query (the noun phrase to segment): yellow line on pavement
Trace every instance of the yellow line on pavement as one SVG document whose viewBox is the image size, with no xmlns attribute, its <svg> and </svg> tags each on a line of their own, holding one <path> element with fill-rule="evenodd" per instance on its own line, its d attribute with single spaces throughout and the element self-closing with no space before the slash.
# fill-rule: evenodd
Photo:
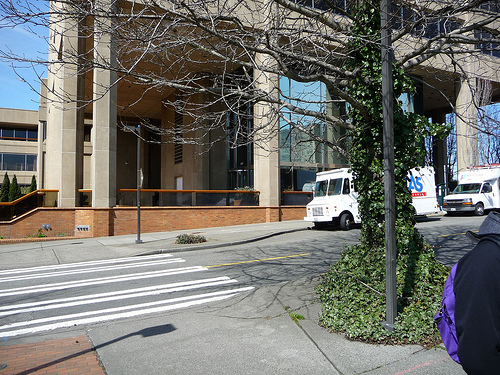
<svg viewBox="0 0 500 375">
<path fill-rule="evenodd" d="M 464 235 L 467 233 L 465 232 L 461 233 L 457 233 L 453 234 L 441 235 L 437 237 L 446 237 L 451 236 Z M 479 231 L 470 231 L 476 233 Z"/>
<path fill-rule="evenodd" d="M 245 261 L 231 263 L 221 264 L 217 265 L 205 266 L 205 268 L 210 268 L 226 266 L 242 264 L 250 263 L 267 261 L 274 260 L 289 258 L 298 257 L 303 256 L 310 255 L 310 253 L 305 253 L 301 254 L 293 255 L 277 257 L 270 258 L 260 259 Z"/>
</svg>

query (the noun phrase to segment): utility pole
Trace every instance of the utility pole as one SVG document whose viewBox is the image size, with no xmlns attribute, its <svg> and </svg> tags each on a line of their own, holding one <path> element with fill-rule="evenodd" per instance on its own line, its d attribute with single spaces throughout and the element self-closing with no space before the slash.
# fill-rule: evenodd
<svg viewBox="0 0 500 375">
<path fill-rule="evenodd" d="M 386 320 L 382 323 L 389 331 L 393 330 L 397 312 L 396 279 L 396 242 L 395 219 L 395 192 L 394 169 L 394 138 L 393 115 L 393 87 L 391 38 L 390 15 L 390 0 L 381 0 L 381 37 L 382 71 L 383 131 L 384 161 L 384 184 L 385 206 L 385 244 L 386 248 L 385 252 L 386 256 Z"/>
</svg>

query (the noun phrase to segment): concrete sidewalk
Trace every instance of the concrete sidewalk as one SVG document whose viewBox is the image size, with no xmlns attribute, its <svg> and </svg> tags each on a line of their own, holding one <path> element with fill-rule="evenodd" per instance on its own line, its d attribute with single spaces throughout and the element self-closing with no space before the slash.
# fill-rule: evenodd
<svg viewBox="0 0 500 375">
<path fill-rule="evenodd" d="M 127 325 L 107 324 L 82 332 L 81 328 L 75 329 L 74 338 L 81 337 L 82 333 L 89 337 L 107 374 L 327 374 L 422 374 L 431 375 L 464 374 L 461 366 L 452 361 L 443 348 L 427 350 L 417 345 L 403 346 L 372 345 L 348 340 L 341 335 L 329 333 L 318 325 L 319 306 L 314 290 L 318 278 L 309 278 L 260 288 L 250 294 L 216 304 L 204 311 L 202 320 L 199 311 L 187 309 L 180 314 L 172 314 L 131 321 Z M 300 221 L 292 221 L 195 230 L 144 234 L 140 236 L 143 243 L 136 244 L 137 235 L 17 244 L 0 246 L 0 269 L 8 269 L 125 257 L 166 252 L 184 251 L 246 243 L 284 233 L 309 229 L 310 224 Z M 184 233 L 203 234 L 207 240 L 203 245 L 178 245 L 174 243 L 177 236 Z M 0 342 L 0 364 L 7 364 L 14 348 L 19 342 Z M 304 316 L 304 320 L 293 322 L 285 308 Z M 27 355 L 25 373 L 35 373 L 41 364 L 33 367 Z M 77 351 L 72 355 L 64 354 L 63 358 L 79 358 L 82 353 Z M 157 329 L 159 334 L 142 335 L 138 333 Z M 89 372 L 83 368 L 70 373 L 85 374 Z M 67 373 L 52 367 L 52 374 Z M 68 331 L 60 340 L 67 340 L 72 331 Z M 61 364 L 57 358 L 48 362 Z M 8 366 L 0 375 L 7 374 Z"/>
<path fill-rule="evenodd" d="M 143 233 L 139 236 L 142 243 L 136 243 L 138 238 L 137 234 L 106 237 L 72 239 L 62 239 L 47 241 L 17 243 L 0 245 L 0 269 L 7 269 L 20 268 L 108 259 L 168 252 L 192 251 L 248 243 L 281 234 L 308 229 L 311 225 L 302 221 L 280 222 L 255 224 L 188 230 L 152 233 Z M 207 239 L 206 243 L 185 245 L 175 244 L 176 239 L 179 234 L 201 234 Z"/>
</svg>

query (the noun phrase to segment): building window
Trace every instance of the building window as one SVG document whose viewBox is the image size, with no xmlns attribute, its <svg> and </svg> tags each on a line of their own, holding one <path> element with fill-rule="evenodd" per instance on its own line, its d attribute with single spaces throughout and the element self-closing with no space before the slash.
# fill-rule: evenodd
<svg viewBox="0 0 500 375">
<path fill-rule="evenodd" d="M 89 125 L 85 124 L 84 127 L 84 142 L 91 142 L 91 137 L 92 125 Z"/>
<path fill-rule="evenodd" d="M 227 139 L 227 156 L 228 178 L 228 188 L 231 189 L 249 187 L 253 187 L 254 180 L 253 177 L 253 143 L 251 137 L 253 126 L 253 108 L 251 104 L 245 102 L 232 105 L 233 111 L 228 111 L 226 115 Z"/>
<path fill-rule="evenodd" d="M 42 141 L 45 141 L 47 137 L 47 122 L 45 121 L 41 121 L 42 131 Z"/>
<path fill-rule="evenodd" d="M 181 105 L 182 105 L 182 97 L 179 96 L 176 101 L 175 111 L 174 128 L 174 163 L 177 164 L 183 162 L 183 140 L 182 142 L 183 134 L 182 130 L 183 128 L 183 113 Z"/>
<path fill-rule="evenodd" d="M 322 10 L 329 10 L 331 9 L 330 5 L 325 2 L 326 1 L 318 0 L 295 0 L 295 3 L 298 4 L 308 7 L 317 9 Z M 345 0 L 335 0 L 331 2 L 335 6 L 340 8 L 341 9 L 346 10 L 347 5 Z"/>
<path fill-rule="evenodd" d="M 499 13 L 500 11 L 500 3 L 498 1 L 487 1 L 483 3 L 480 5 L 479 6 L 480 9 L 487 10 L 495 13 Z"/>
<path fill-rule="evenodd" d="M 0 153 L 0 169 L 8 171 L 37 171 L 37 155 L 29 154 L 18 154 L 4 153 Z"/>
<path fill-rule="evenodd" d="M 38 133 L 36 129 L 30 128 L 24 128 L 0 127 L 0 139 L 8 140 L 25 141 L 32 141 L 36 142 L 38 139 Z"/>
<path fill-rule="evenodd" d="M 493 35 L 489 32 L 482 30 L 475 30 L 475 37 L 480 40 L 484 41 L 484 43 L 478 44 L 476 45 L 476 49 L 481 50 L 481 53 L 492 56 L 496 57 L 500 57 L 499 44 L 494 42 L 489 42 L 490 40 L 495 39 Z"/>
</svg>

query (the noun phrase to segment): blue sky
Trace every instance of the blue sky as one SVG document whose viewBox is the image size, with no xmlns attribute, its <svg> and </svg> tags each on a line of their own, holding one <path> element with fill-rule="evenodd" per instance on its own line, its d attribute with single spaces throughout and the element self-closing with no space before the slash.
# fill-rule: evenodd
<svg viewBox="0 0 500 375">
<path fill-rule="evenodd" d="M 0 107 L 38 110 L 39 100 L 39 94 L 31 89 L 29 85 L 30 83 L 38 92 L 40 84 L 35 71 L 43 77 L 47 76 L 46 71 L 46 67 L 40 65 L 34 67 L 28 64 L 21 64 L 0 60 Z M 22 55 L 32 59 L 37 58 L 46 59 L 47 49 L 47 45 L 44 36 L 48 36 L 48 29 L 38 28 L 36 34 L 29 31 L 24 27 L 19 26 L 14 28 L 0 28 L 0 50 L 5 51 L 11 51 L 18 55 Z M 14 64 L 16 68 L 15 71 L 12 66 Z"/>
</svg>

